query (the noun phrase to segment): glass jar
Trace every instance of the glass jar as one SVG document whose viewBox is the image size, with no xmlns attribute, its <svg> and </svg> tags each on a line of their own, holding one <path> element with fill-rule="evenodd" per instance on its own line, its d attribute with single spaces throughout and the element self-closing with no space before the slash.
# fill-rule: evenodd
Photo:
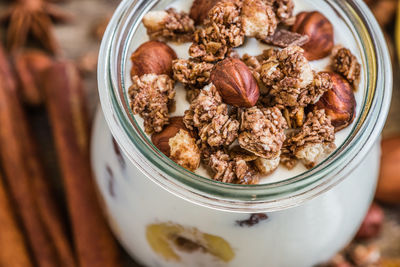
<svg viewBox="0 0 400 267">
<path fill-rule="evenodd" d="M 384 38 L 372 14 L 361 0 L 320 0 L 334 11 L 351 31 L 361 53 L 361 61 L 365 88 L 360 111 L 348 137 L 342 145 L 320 165 L 302 174 L 280 182 L 256 185 L 242 185 L 224 184 L 199 176 L 180 167 L 161 153 L 152 143 L 139 126 L 129 107 L 126 82 L 129 77 L 129 60 L 136 34 L 144 30 L 139 27 L 142 18 L 151 8 L 162 9 L 173 1 L 151 0 L 124 0 L 116 11 L 105 34 L 100 52 L 98 78 L 102 112 L 98 112 L 93 133 L 92 160 L 97 183 L 112 229 L 126 250 L 139 262 L 148 266 L 310 266 L 327 260 L 351 240 L 359 226 L 373 198 L 379 170 L 380 151 L 378 142 L 388 111 L 391 96 L 392 80 L 390 60 Z"/>
</svg>

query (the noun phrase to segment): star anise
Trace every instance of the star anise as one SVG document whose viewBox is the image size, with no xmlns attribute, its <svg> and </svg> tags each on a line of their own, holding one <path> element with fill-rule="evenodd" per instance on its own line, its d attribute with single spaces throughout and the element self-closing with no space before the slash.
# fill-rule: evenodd
<svg viewBox="0 0 400 267">
<path fill-rule="evenodd" d="M 54 53 L 57 53 L 59 48 L 57 41 L 54 37 L 52 25 L 53 22 L 66 22 L 70 20 L 70 16 L 53 4 L 43 0 L 14 0 L 10 5 L 9 9 L 0 18 L 0 23 L 8 25 L 6 36 L 6 40 L 9 50 L 14 51 L 26 44 L 28 36 L 32 36 L 35 40 L 39 41 L 44 48 Z"/>
</svg>

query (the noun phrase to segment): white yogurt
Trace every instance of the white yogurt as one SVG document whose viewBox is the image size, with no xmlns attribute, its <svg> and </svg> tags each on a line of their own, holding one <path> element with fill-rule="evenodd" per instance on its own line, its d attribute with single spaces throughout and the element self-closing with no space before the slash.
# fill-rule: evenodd
<svg viewBox="0 0 400 267">
<path fill-rule="evenodd" d="M 101 112 L 99 111 L 95 125 L 92 147 L 92 159 L 95 175 L 110 223 L 114 233 L 125 248 L 136 260 L 148 267 L 162 266 L 167 267 L 217 267 L 221 266 L 242 267 L 309 267 L 327 260 L 348 243 L 356 232 L 370 204 L 375 190 L 379 166 L 379 145 L 377 144 L 362 163 L 343 182 L 320 196 L 297 207 L 277 212 L 267 213 L 268 219 L 252 227 L 239 227 L 235 221 L 248 219 L 250 215 L 220 211 L 197 205 L 175 196 L 150 180 L 124 156 L 121 165 L 121 157 L 113 152 L 112 136 L 108 129 Z M 181 257 L 180 261 L 167 260 L 153 250 L 146 237 L 146 230 L 148 226 L 157 223 L 173 223 L 189 228 L 195 228 L 202 232 L 220 237 L 230 244 L 234 253 L 233 259 L 227 263 L 207 253 L 182 253 L 176 250 Z M 109 170 L 113 171 L 111 176 Z"/>
<path fill-rule="evenodd" d="M 335 34 L 335 45 L 342 45 L 351 50 L 354 55 L 361 61 L 360 49 L 352 33 L 346 25 L 330 7 L 324 1 L 295 0 L 295 9 L 294 14 L 304 11 L 308 11 L 317 10 L 324 14 L 331 22 L 334 26 Z M 308 170 L 300 162 L 294 169 L 290 170 L 280 165 L 277 170 L 271 174 L 260 179 L 260 184 L 266 184 L 281 181 L 301 174 Z M 241 57 L 246 53 L 250 55 L 258 55 L 264 50 L 271 47 L 261 43 L 254 38 L 246 38 L 245 45 L 235 49 Z M 183 116 L 185 111 L 189 108 L 190 104 L 186 99 L 186 92 L 184 87 L 181 83 L 176 83 L 176 98 L 176 110 L 170 116 Z M 143 25 L 140 25 L 131 45 L 130 50 L 130 55 L 143 43 L 149 40 Z M 179 44 L 170 42 L 169 44 L 175 51 L 179 58 L 187 59 L 189 56 L 188 51 L 191 43 Z M 355 95 L 357 103 L 357 116 L 361 110 L 365 83 L 364 75 L 362 73 L 359 89 Z M 177 0 L 167 7 L 172 7 L 180 11 L 184 11 L 189 12 L 191 5 L 193 1 L 181 0 Z M 327 69 L 330 63 L 330 57 L 311 62 L 312 69 L 316 71 L 322 71 Z M 338 148 L 343 144 L 352 129 L 353 124 L 336 134 L 336 139 L 335 143 Z M 203 165 L 195 173 L 206 177 L 210 177 Z M 125 80 L 127 89 L 131 84 L 131 78 L 127 70 Z M 143 119 L 138 114 L 134 117 L 143 130 Z M 131 67 L 130 60 L 126 66 L 129 71 Z"/>
</svg>

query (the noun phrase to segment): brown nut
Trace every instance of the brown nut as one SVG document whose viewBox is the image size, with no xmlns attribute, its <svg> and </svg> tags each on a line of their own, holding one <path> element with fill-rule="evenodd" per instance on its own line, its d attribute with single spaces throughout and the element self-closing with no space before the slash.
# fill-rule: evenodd
<svg viewBox="0 0 400 267">
<path fill-rule="evenodd" d="M 400 143 L 400 137 L 393 137 L 395 138 L 386 139 L 382 141 L 382 153 L 380 175 L 378 186 L 376 194 L 376 199 L 382 202 L 390 204 L 400 204 Z"/>
<path fill-rule="evenodd" d="M 198 25 L 203 24 L 204 20 L 208 17 L 208 13 L 220 0 L 194 0 L 189 14 L 191 18 L 195 21 L 196 25 Z"/>
<path fill-rule="evenodd" d="M 166 44 L 162 42 L 156 41 L 148 41 L 140 46 L 131 56 L 132 63 L 131 76 L 141 76 L 145 74 L 155 74 L 159 75 L 164 74 L 172 76 L 172 61 L 178 58 L 173 49 Z"/>
<path fill-rule="evenodd" d="M 326 72 L 331 75 L 332 85 L 332 89 L 327 91 L 314 106 L 318 109 L 325 109 L 326 114 L 331 118 L 332 125 L 334 126 L 336 132 L 341 130 L 345 128 L 350 125 L 353 121 L 355 117 L 356 113 L 356 102 L 352 87 L 341 75 L 331 72 Z"/>
<path fill-rule="evenodd" d="M 251 71 L 246 65 L 246 64 L 239 59 L 233 58 L 228 58 L 216 64 L 216 65 L 211 74 L 211 81 L 215 86 L 221 95 L 225 103 L 238 107 L 251 107 L 255 105 L 259 98 L 260 93 L 258 84 Z"/>
<path fill-rule="evenodd" d="M 300 34 L 309 36 L 309 41 L 302 47 L 305 51 L 306 58 L 309 60 L 316 60 L 321 59 L 330 55 L 334 46 L 334 31 L 333 27 L 331 23 L 324 15 L 316 11 L 311 12 L 303 12 L 299 13 L 296 17 L 296 21 L 292 27 L 292 31 Z"/>
<path fill-rule="evenodd" d="M 167 156 L 170 157 L 170 147 L 169 142 L 170 138 L 172 138 L 182 129 L 187 130 L 187 129 L 183 121 L 183 117 L 174 117 L 170 118 L 170 124 L 165 127 L 162 131 L 158 133 L 154 133 L 151 138 L 152 139 L 152 143 L 163 153 Z"/>
<path fill-rule="evenodd" d="M 381 207 L 377 204 L 373 203 L 369 209 L 367 214 L 356 236 L 357 239 L 368 239 L 376 237 L 379 234 L 382 227 L 384 217 L 384 213 Z"/>
</svg>

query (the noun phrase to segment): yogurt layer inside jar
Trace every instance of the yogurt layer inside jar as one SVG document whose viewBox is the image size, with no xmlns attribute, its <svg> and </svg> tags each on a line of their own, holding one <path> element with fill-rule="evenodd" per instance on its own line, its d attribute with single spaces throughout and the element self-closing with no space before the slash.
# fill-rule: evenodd
<svg viewBox="0 0 400 267">
<path fill-rule="evenodd" d="M 206 9 L 202 3 L 211 1 L 190 1 L 178 0 L 171 3 L 165 10 L 151 11 L 146 15 L 131 44 L 132 61 L 128 64 L 125 78 L 135 119 L 157 148 L 181 166 L 202 176 L 222 182 L 243 184 L 272 183 L 285 180 L 303 173 L 320 163 L 343 144 L 350 133 L 360 111 L 364 94 L 365 80 L 358 61 L 362 58 L 355 38 L 346 25 L 326 3 L 305 0 L 281 1 L 248 0 L 240 1 L 215 1 L 211 7 Z M 207 13 L 205 21 L 199 21 L 199 14 Z"/>
</svg>

